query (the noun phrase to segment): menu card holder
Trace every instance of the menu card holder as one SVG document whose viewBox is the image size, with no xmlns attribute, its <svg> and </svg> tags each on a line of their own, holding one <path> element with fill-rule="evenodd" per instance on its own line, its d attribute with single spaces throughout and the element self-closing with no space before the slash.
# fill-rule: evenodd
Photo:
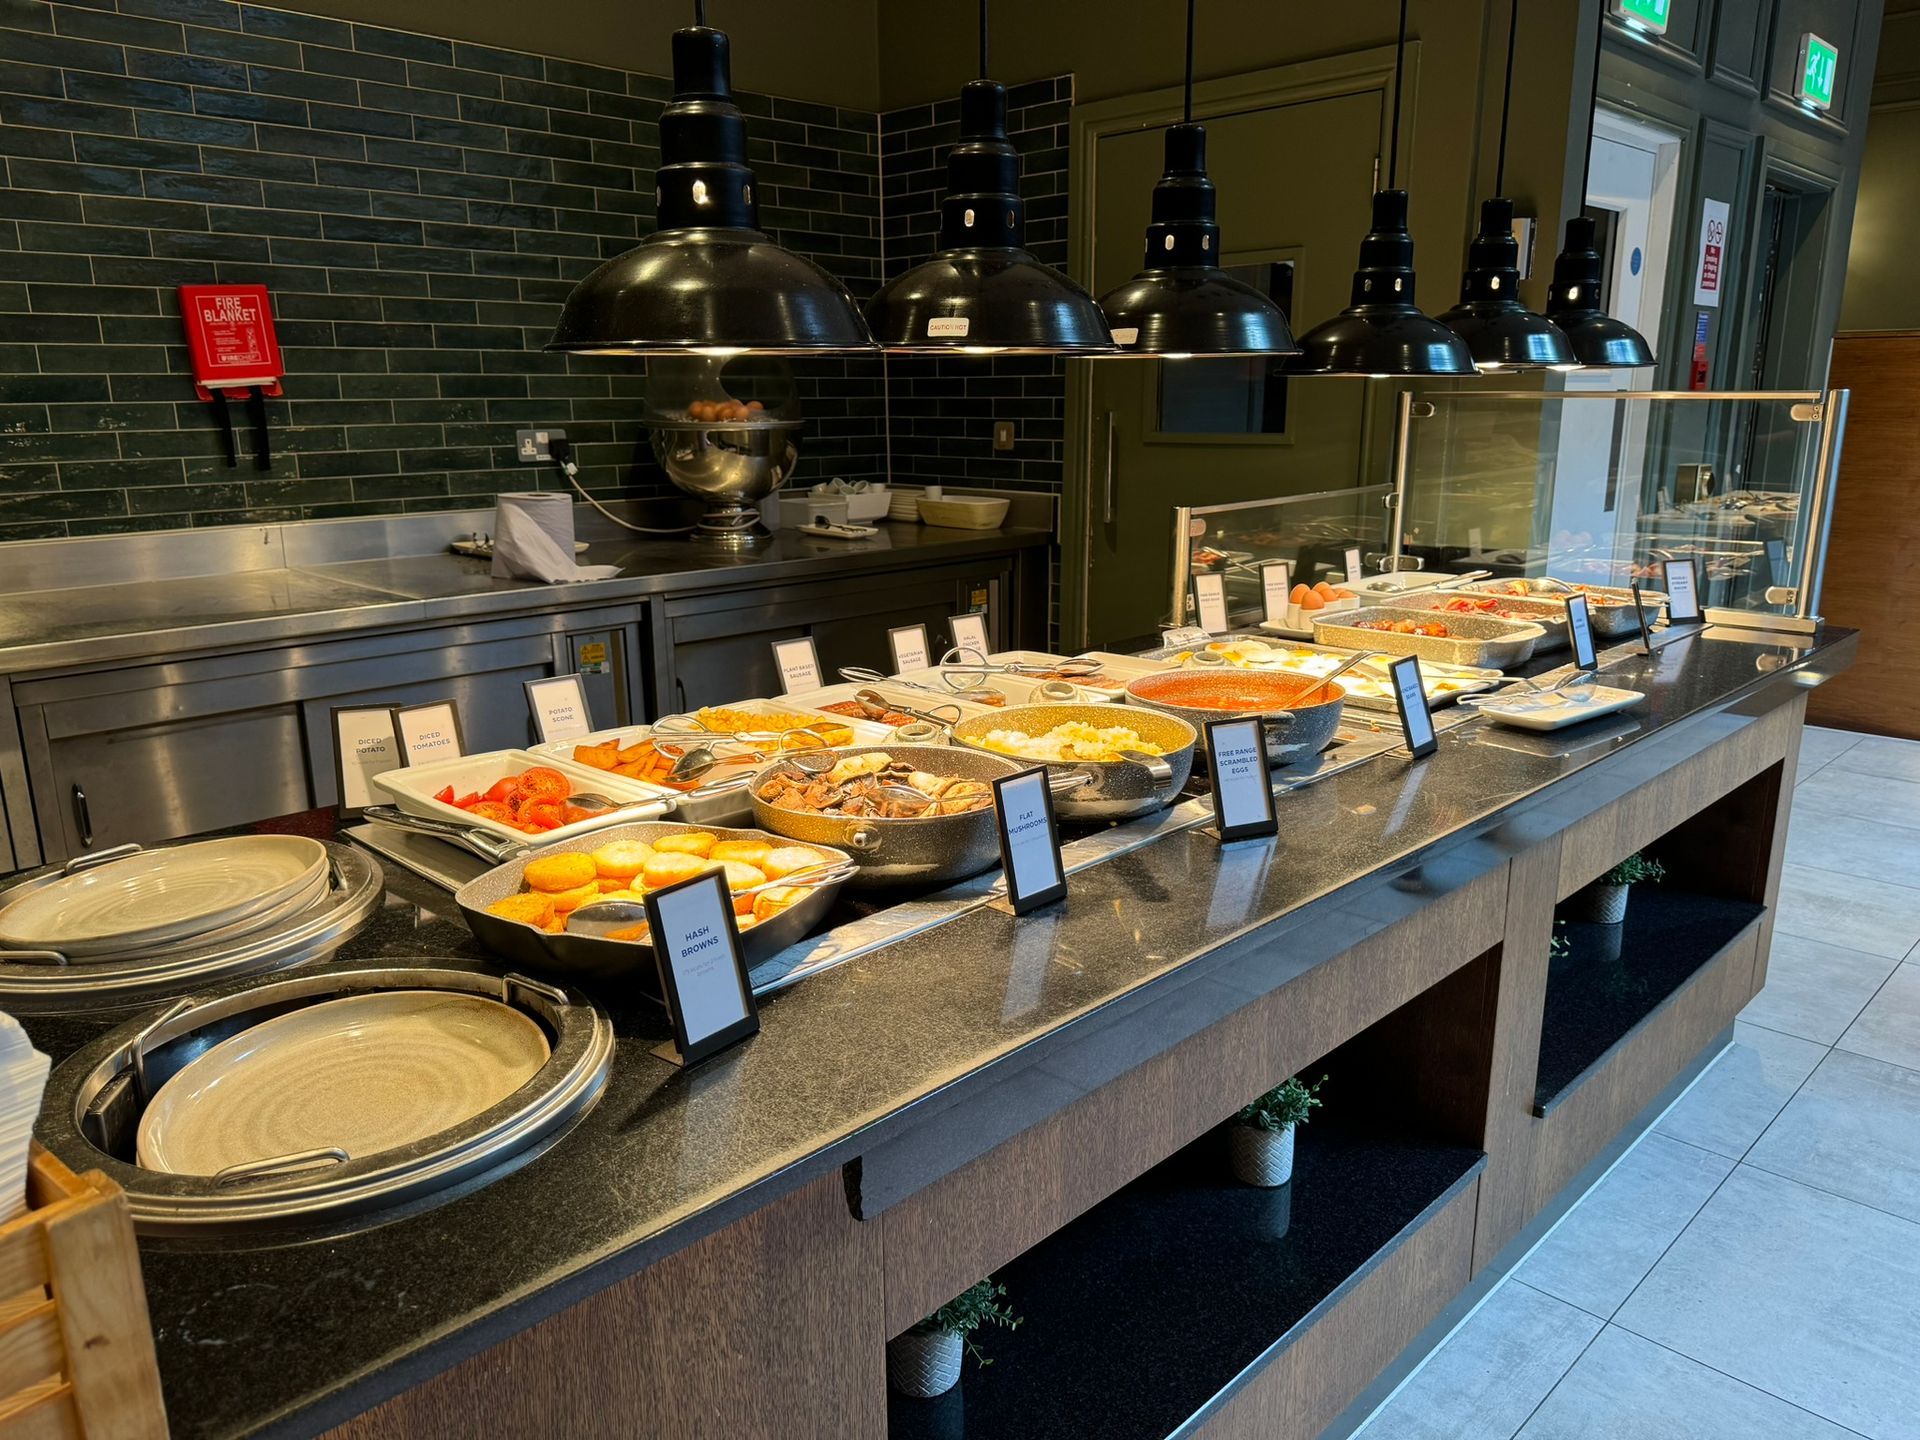
<svg viewBox="0 0 1920 1440">
<path fill-rule="evenodd" d="M 1201 573 L 1193 577 L 1197 615 L 1199 626 L 1210 634 L 1223 634 L 1231 628 L 1225 590 L 1225 577 L 1218 573 Z"/>
<path fill-rule="evenodd" d="M 371 777 L 402 766 L 392 708 L 385 706 L 363 707 L 332 707 L 330 714 L 333 739 L 338 819 L 343 822 L 358 819 L 367 807 L 385 802 L 372 790 Z"/>
<path fill-rule="evenodd" d="M 1703 614 L 1700 606 L 1697 565 L 1691 558 L 1667 560 L 1663 566 L 1668 597 L 1667 621 L 1670 628 L 1703 625 Z"/>
<path fill-rule="evenodd" d="M 1018 916 L 1065 897 L 1067 886 L 1048 772 L 1041 767 L 992 780 L 997 834 L 1006 886 L 1006 899 L 989 902 L 991 907 Z"/>
<path fill-rule="evenodd" d="M 1262 724 L 1256 717 L 1218 719 L 1205 724 L 1205 740 L 1215 824 L 1203 830 L 1224 844 L 1274 836 L 1278 827 Z"/>
<path fill-rule="evenodd" d="M 1581 670 L 1598 673 L 1599 668 L 1588 598 L 1583 594 L 1574 594 L 1567 599 L 1568 625 L 1575 664 Z"/>
<path fill-rule="evenodd" d="M 1397 708 L 1402 726 L 1408 738 L 1408 754 L 1417 760 L 1433 753 L 1438 749 L 1437 736 L 1426 696 L 1418 656 L 1407 656 L 1390 663 L 1389 670 Z"/>
<path fill-rule="evenodd" d="M 1264 615 L 1267 622 L 1284 623 L 1289 609 L 1291 585 L 1290 566 L 1286 561 L 1267 563 L 1261 567 Z"/>
<path fill-rule="evenodd" d="M 582 678 L 577 672 L 523 682 L 536 737 L 539 743 L 580 738 L 593 732 L 593 721 Z"/>
<path fill-rule="evenodd" d="M 410 706 L 396 707 L 391 711 L 402 765 L 412 766 L 445 759 L 461 758 L 466 753 L 457 704 L 452 698 Z"/>
<path fill-rule="evenodd" d="M 1644 655 L 1651 656 L 1654 650 L 1644 601 L 1638 583 L 1634 583 L 1630 587 Z"/>
<path fill-rule="evenodd" d="M 929 637 L 924 623 L 888 629 L 888 638 L 895 674 L 926 669 L 932 664 Z"/>
<path fill-rule="evenodd" d="M 982 659 L 992 653 L 987 617 L 981 613 L 971 612 L 952 616 L 950 623 L 950 634 L 955 649 L 973 652 Z"/>
<path fill-rule="evenodd" d="M 824 683 L 819 661 L 813 640 L 809 635 L 772 642 L 773 655 L 780 678 L 783 695 L 819 688 Z"/>
<path fill-rule="evenodd" d="M 644 900 L 651 942 L 674 1033 L 673 1041 L 654 1048 L 653 1054 L 678 1066 L 691 1066 L 760 1031 L 760 1023 L 734 917 L 732 899 L 723 871 L 714 870 L 648 893 Z"/>
</svg>

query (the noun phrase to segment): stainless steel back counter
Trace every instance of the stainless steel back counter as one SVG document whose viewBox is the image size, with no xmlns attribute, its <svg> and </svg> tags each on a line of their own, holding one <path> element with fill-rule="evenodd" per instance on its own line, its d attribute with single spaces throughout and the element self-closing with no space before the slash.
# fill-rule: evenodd
<svg viewBox="0 0 1920 1440">
<path fill-rule="evenodd" d="M 0 869 L 22 867 L 129 840 L 169 838 L 333 802 L 332 706 L 457 700 L 472 750 L 519 745 L 529 737 L 521 686 L 528 679 L 579 671 L 599 723 L 628 723 L 676 709 L 777 691 L 768 642 L 809 634 L 826 666 L 885 663 L 887 627 L 919 621 L 940 637 L 954 612 L 986 607 L 999 645 L 1044 643 L 1053 499 L 1017 496 L 1005 529 L 981 532 L 884 523 L 873 539 L 843 543 L 783 531 L 754 551 L 725 551 L 680 537 L 638 537 L 577 506 L 577 533 L 592 546 L 586 561 L 621 567 L 615 578 L 552 586 L 492 578 L 489 562 L 447 553 L 450 540 L 492 527 L 492 511 L 34 542 L 0 548 Z M 667 524 L 669 514 L 633 512 L 640 523 Z"/>
</svg>

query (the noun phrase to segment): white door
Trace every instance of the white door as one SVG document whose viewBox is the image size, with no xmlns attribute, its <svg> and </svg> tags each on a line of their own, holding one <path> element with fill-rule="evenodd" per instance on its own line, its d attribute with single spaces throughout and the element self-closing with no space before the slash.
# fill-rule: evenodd
<svg viewBox="0 0 1920 1440">
<path fill-rule="evenodd" d="M 1651 338 L 1658 347 L 1681 137 L 1603 109 L 1596 117 L 1586 198 L 1587 209 L 1606 212 L 1601 242 L 1607 246 L 1607 311 Z M 1548 536 L 1549 574 L 1557 557 L 1630 546 L 1639 525 L 1639 479 L 1644 467 L 1647 417 L 1642 405 L 1628 411 L 1598 401 L 1563 406 Z M 1652 370 L 1583 370 L 1566 376 L 1568 392 L 1617 391 L 1651 386 Z"/>
</svg>

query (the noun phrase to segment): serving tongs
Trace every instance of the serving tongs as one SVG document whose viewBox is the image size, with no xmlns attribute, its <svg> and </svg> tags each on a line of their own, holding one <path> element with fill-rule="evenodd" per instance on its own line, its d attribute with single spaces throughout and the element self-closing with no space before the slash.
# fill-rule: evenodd
<svg viewBox="0 0 1920 1440">
<path fill-rule="evenodd" d="M 1493 571 L 1485 569 L 1479 569 L 1404 587 L 1370 588 L 1370 582 L 1341 582 L 1364 598 L 1380 604 L 1390 604 L 1399 597 L 1440 589 L 1457 587 L 1492 577 Z"/>
<path fill-rule="evenodd" d="M 717 766 L 731 760 L 765 760 L 779 757 L 788 752 L 827 748 L 827 739 L 813 731 L 803 729 L 754 731 L 714 731 L 696 724 L 690 729 L 668 728 L 672 720 L 692 717 L 668 717 L 654 725 L 651 734 L 657 748 L 678 750 L 678 756 L 662 783 L 675 784 L 697 779 Z M 723 747 L 730 744 L 739 747 L 723 754 Z"/>
<path fill-rule="evenodd" d="M 566 933 L 601 939 L 613 938 L 613 933 L 648 921 L 644 901 L 600 899 L 588 902 L 568 913 L 564 926 Z M 729 893 L 733 901 L 754 896 L 766 891 L 788 887 L 811 888 L 844 880 L 853 875 L 858 868 L 852 861 L 832 861 L 804 868 L 775 880 Z M 650 939 L 626 943 L 650 944 Z"/>
<path fill-rule="evenodd" d="M 953 691 L 963 694 L 984 688 L 990 675 L 1010 675 L 1026 678 L 1046 677 L 1035 687 L 1034 698 L 1056 702 L 1075 702 L 1084 698 L 1081 691 L 1061 676 L 1090 678 L 1102 672 L 1101 662 L 1085 657 L 1070 657 L 1047 663 L 1014 661 L 994 663 L 972 647 L 956 647 L 944 653 L 938 665 L 942 680 Z"/>
</svg>

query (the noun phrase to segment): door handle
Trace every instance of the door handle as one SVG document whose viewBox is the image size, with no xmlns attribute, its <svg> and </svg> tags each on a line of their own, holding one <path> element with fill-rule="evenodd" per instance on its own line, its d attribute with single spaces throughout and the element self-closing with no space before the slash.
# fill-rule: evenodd
<svg viewBox="0 0 1920 1440">
<path fill-rule="evenodd" d="M 1115 480 L 1115 412 L 1110 409 L 1106 414 L 1106 432 L 1103 523 L 1109 525 L 1115 523 L 1117 507 Z"/>
<path fill-rule="evenodd" d="M 87 798 L 83 789 L 76 781 L 71 787 L 74 813 L 82 847 L 92 847 L 94 835 Z"/>
</svg>

